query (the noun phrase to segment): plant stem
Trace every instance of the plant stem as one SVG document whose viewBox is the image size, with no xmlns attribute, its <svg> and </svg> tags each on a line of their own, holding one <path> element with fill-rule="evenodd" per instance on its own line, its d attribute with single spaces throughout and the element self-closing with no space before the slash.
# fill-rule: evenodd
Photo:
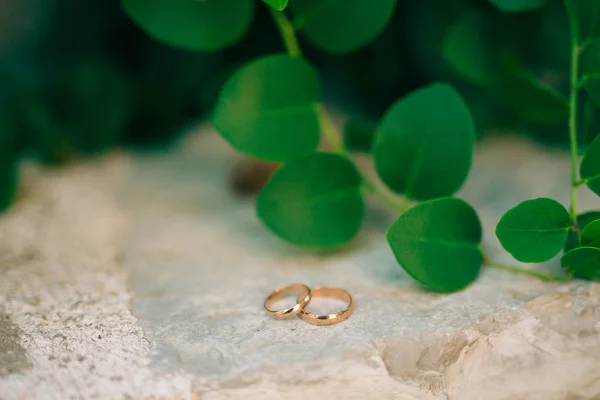
<svg viewBox="0 0 600 400">
<path fill-rule="evenodd" d="M 385 192 L 377 187 L 363 176 L 363 189 L 364 191 L 373 195 L 379 199 L 382 203 L 393 209 L 397 211 L 401 214 L 405 212 L 410 206 L 410 205 L 406 198 L 389 195 Z"/>
<path fill-rule="evenodd" d="M 325 108 L 323 105 L 320 105 L 318 111 L 318 116 L 320 125 L 324 136 L 326 140 L 331 147 L 334 152 L 342 154 L 347 154 L 347 151 L 342 140 L 340 135 Z"/>
<path fill-rule="evenodd" d="M 275 10 L 269 6 L 267 6 L 278 29 L 282 38 L 285 47 L 288 54 L 298 57 L 302 57 L 302 52 L 298 42 L 294 28 L 292 24 L 286 16 L 284 12 L 282 12 Z"/>
<path fill-rule="evenodd" d="M 485 261 L 484 262 L 487 266 L 498 269 L 510 272 L 517 273 L 534 277 L 547 282 L 554 281 L 570 281 L 572 276 L 560 276 L 547 274 L 527 269 L 509 265 L 504 264 L 489 260 L 487 257 L 484 257 Z"/>
<path fill-rule="evenodd" d="M 571 218 L 577 228 L 577 198 L 578 176 L 577 172 L 578 166 L 577 120 L 579 85 L 578 73 L 579 71 L 579 59 L 581 52 L 581 48 L 579 44 L 577 25 L 574 16 L 569 15 L 571 36 L 571 62 L 570 85 L 569 108 L 569 136 L 571 155 L 571 197 L 570 212 Z"/>
<path fill-rule="evenodd" d="M 285 13 L 277 11 L 267 6 L 279 31 L 288 54 L 298 57 L 302 57 L 301 49 L 298 43 L 294 26 L 287 17 Z M 335 153 L 348 155 L 348 151 L 345 147 L 341 136 L 323 105 L 319 105 L 318 112 L 319 125 L 321 126 L 322 132 L 327 142 Z M 366 176 L 360 172 L 363 182 L 363 190 L 374 195 L 381 201 L 392 208 L 402 213 L 409 208 L 409 204 L 405 199 L 393 197 L 389 195 L 371 182 Z"/>
</svg>

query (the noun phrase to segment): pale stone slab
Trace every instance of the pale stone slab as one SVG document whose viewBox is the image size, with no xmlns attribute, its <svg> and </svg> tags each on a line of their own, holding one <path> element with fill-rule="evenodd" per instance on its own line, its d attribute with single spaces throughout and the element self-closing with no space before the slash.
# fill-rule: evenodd
<svg viewBox="0 0 600 400">
<path fill-rule="evenodd" d="M 124 193 L 133 221 L 131 240 L 123 262 L 130 272 L 135 299 L 133 309 L 152 344 L 152 366 L 158 370 L 181 368 L 196 377 L 195 383 L 208 399 L 225 395 L 263 398 L 262 390 L 272 389 L 274 399 L 287 387 L 286 395 L 308 396 L 314 387 L 345 397 L 353 393 L 358 399 L 371 392 L 390 399 L 395 391 L 413 391 L 417 399 L 435 395 L 451 398 L 477 398 L 478 391 L 485 387 L 489 399 L 528 395 L 559 399 L 568 391 L 581 394 L 600 393 L 597 327 L 599 309 L 597 286 L 580 282 L 572 284 L 550 284 L 494 270 L 484 270 L 478 282 L 464 291 L 450 295 L 429 294 L 413 282 L 395 262 L 383 235 L 391 216 L 376 208 L 369 213 L 364 230 L 349 249 L 334 255 L 317 255 L 287 246 L 264 229 L 254 214 L 252 201 L 235 199 L 228 193 L 224 183 L 235 156 L 218 138 L 210 136 L 197 140 L 193 138 L 169 156 L 136 158 L 134 177 Z M 499 253 L 492 227 L 503 212 L 520 201 L 537 196 L 551 196 L 564 201 L 568 195 L 568 156 L 563 152 L 543 151 L 529 143 L 515 139 L 491 140 L 480 147 L 471 179 L 460 195 L 475 205 L 486 226 L 486 236 L 490 253 Z M 346 287 L 355 297 L 358 309 L 348 322 L 329 327 L 315 327 L 299 320 L 275 321 L 265 315 L 261 307 L 263 299 L 272 289 L 293 282 Z M 590 206 L 598 200 L 588 193 L 583 195 L 582 204 Z M 591 332 L 587 341 L 581 340 L 580 323 Z M 529 382 L 516 382 L 527 375 Z M 582 386 L 592 384 L 589 393 Z M 510 261 L 505 253 L 497 256 Z"/>
<path fill-rule="evenodd" d="M 397 265 L 384 239 L 384 230 L 393 216 L 373 204 L 359 238 L 347 250 L 331 255 L 318 255 L 288 247 L 264 229 L 254 215 L 252 200 L 235 199 L 227 191 L 226 179 L 236 155 L 207 127 L 201 135 L 193 135 L 169 154 L 126 155 L 116 154 L 57 172 L 28 167 L 23 200 L 0 220 L 0 314 L 7 314 L 20 332 L 10 339 L 24 350 L 32 368 L 0 376 L 0 399 L 138 398 L 193 399 L 320 399 L 591 399 L 600 394 L 600 285 L 588 283 L 551 284 L 495 270 L 484 270 L 475 285 L 452 295 L 432 294 L 420 288 Z M 568 156 L 564 151 L 550 151 L 518 139 L 490 139 L 479 146 L 472 175 L 460 195 L 475 206 L 485 225 L 486 247 L 502 261 L 512 262 L 499 248 L 492 229 L 503 212 L 523 199 L 545 195 L 567 202 Z M 358 309 L 344 324 L 318 328 L 298 320 L 272 321 L 262 312 L 262 301 L 271 289 L 295 281 L 346 287 L 355 297 Z M 582 209 L 598 207 L 598 198 L 582 190 Z"/>
</svg>

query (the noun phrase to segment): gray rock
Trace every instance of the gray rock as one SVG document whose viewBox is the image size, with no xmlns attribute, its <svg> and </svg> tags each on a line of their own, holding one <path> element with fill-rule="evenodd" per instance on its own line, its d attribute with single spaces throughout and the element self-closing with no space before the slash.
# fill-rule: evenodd
<svg viewBox="0 0 600 400">
<path fill-rule="evenodd" d="M 477 282 L 461 292 L 445 295 L 427 292 L 407 276 L 395 261 L 383 237 L 386 226 L 395 217 L 373 202 L 360 236 L 350 246 L 334 254 L 316 254 L 289 247 L 264 229 L 254 214 L 252 200 L 235 198 L 227 192 L 226 178 L 237 156 L 207 128 L 203 135 L 192 135 L 169 155 L 114 155 L 57 173 L 30 168 L 27 181 L 31 187 L 20 204 L 0 220 L 0 250 L 10 262 L 0 284 L 0 304 L 22 332 L 18 337 L 33 367 L 21 373 L 0 376 L 0 398 L 132 398 L 271 399 L 365 399 L 588 399 L 600 393 L 600 285 L 585 282 L 553 283 L 485 268 Z M 517 138 L 488 139 L 479 145 L 471 178 L 458 195 L 474 205 L 484 223 L 486 250 L 499 261 L 513 263 L 494 238 L 493 228 L 501 214 L 520 201 L 537 196 L 553 197 L 567 204 L 569 164 L 566 152 L 546 150 Z M 263 313 L 262 302 L 269 291 L 292 282 L 345 287 L 354 297 L 358 308 L 346 322 L 327 327 L 312 326 L 298 319 L 272 320 Z M 598 198 L 582 189 L 582 211 L 594 205 Z M 539 268 L 558 270 L 556 259 Z"/>
</svg>

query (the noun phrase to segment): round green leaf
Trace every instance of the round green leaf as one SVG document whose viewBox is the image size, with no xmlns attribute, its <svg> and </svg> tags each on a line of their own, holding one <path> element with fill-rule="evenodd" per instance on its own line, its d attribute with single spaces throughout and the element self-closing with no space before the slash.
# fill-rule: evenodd
<svg viewBox="0 0 600 400">
<path fill-rule="evenodd" d="M 482 261 L 482 255 L 479 247 L 482 237 L 482 228 L 478 217 L 473 208 L 461 199 L 445 197 L 424 202 L 410 209 L 399 217 L 387 230 L 387 239 L 398 262 L 414 279 L 432 290 L 439 292 L 452 292 L 462 289 L 475 280 L 479 273 Z"/>
<path fill-rule="evenodd" d="M 412 93 L 393 104 L 386 112 L 378 126 L 373 147 L 373 153 L 376 170 L 384 183 L 394 191 L 416 200 L 426 200 L 454 194 L 462 186 L 470 170 L 475 137 L 475 130 L 470 112 L 462 98 L 453 88 L 445 84 L 433 84 Z"/>
<path fill-rule="evenodd" d="M 169 45 L 180 48 L 196 51 L 214 51 L 230 46 L 242 37 L 249 27 L 252 21 L 254 6 L 254 0 L 122 0 L 122 6 L 125 11 L 148 35 Z"/>
<path fill-rule="evenodd" d="M 581 236 L 581 242 L 583 246 L 600 248 L 600 220 L 596 220 L 587 225 L 582 231 Z"/>
<path fill-rule="evenodd" d="M 588 187 L 595 193 L 600 196 L 600 136 L 597 136 L 587 149 L 580 165 L 580 172 L 581 178 L 585 180 Z"/>
<path fill-rule="evenodd" d="M 279 11 L 283 11 L 287 6 L 288 4 L 288 0 L 262 0 L 266 3 L 275 9 Z"/>
<path fill-rule="evenodd" d="M 329 53 L 338 54 L 350 52 L 359 49 L 373 40 L 380 34 L 389 22 L 396 8 L 396 0 L 293 0 L 289 6 L 294 18 L 294 26 L 300 32 L 314 45 L 321 50 Z"/>
<path fill-rule="evenodd" d="M 496 235 L 504 248 L 508 252 L 516 259 L 522 262 L 534 263 L 547 261 L 556 255 L 565 245 L 569 230 L 572 225 L 569 213 L 561 204 L 554 200 L 545 197 L 524 201 L 504 214 L 496 228 Z"/>
<path fill-rule="evenodd" d="M 574 276 L 585 279 L 593 280 L 600 279 L 600 249 L 593 247 L 579 247 L 564 254 L 561 259 L 561 264 L 563 268 Z"/>
<path fill-rule="evenodd" d="M 339 155 L 328 153 L 314 153 L 285 164 L 275 172 L 258 197 L 256 205 L 257 213 L 262 222 L 274 233 L 286 241 L 299 246 L 324 248 L 339 246 L 348 242 L 357 234 L 363 220 L 364 206 L 360 191 L 361 178 L 354 164 L 346 158 Z"/>
<path fill-rule="evenodd" d="M 530 11 L 543 7 L 547 0 L 489 0 L 492 4 L 496 6 L 500 11 L 509 13 Z"/>
<path fill-rule="evenodd" d="M 284 55 L 270 55 L 251 62 L 242 67 L 230 77 L 221 90 L 213 113 L 212 122 L 221 135 L 237 150 L 258 158 L 274 161 L 284 161 L 308 154 L 316 150 L 320 137 L 320 130 L 317 112 L 319 101 L 319 87 L 317 75 L 312 67 L 301 58 Z"/>
<path fill-rule="evenodd" d="M 587 225 L 596 220 L 600 219 L 600 211 L 588 211 L 577 216 L 577 225 L 582 232 L 587 226 Z M 582 246 L 579 236 L 578 232 L 573 229 L 569 230 L 569 234 L 564 250 L 565 253 L 575 248 Z"/>
</svg>

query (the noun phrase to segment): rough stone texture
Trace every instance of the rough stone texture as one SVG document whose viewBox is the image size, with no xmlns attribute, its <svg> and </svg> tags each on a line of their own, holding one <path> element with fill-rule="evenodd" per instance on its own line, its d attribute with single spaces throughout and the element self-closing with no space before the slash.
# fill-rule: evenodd
<svg viewBox="0 0 600 400">
<path fill-rule="evenodd" d="M 116 398 L 281 399 L 365 399 L 600 399 L 600 285 L 587 283 L 552 284 L 487 268 L 470 288 L 452 295 L 431 294 L 414 283 L 397 265 L 382 235 L 392 216 L 373 204 L 358 240 L 336 254 L 317 255 L 288 247 L 262 228 L 253 211 L 253 202 L 228 195 L 227 175 L 236 157 L 213 133 L 190 137 L 169 155 L 115 155 L 56 173 L 29 168 L 25 193 L 20 204 L 0 220 L 0 305 L 20 331 L 17 343 L 25 350 L 33 368 L 0 377 L 0 398 Z M 568 155 L 543 149 L 518 139 L 490 139 L 479 146 L 471 179 L 459 194 L 475 206 L 484 222 L 487 251 L 501 261 L 511 262 L 495 240 L 492 228 L 504 211 L 527 197 L 548 196 L 567 202 Z M 358 307 L 349 321 L 329 327 L 315 327 L 297 319 L 280 321 L 267 318 L 262 309 L 263 298 L 274 288 L 296 281 L 341 286 L 352 292 Z M 598 199 L 582 190 L 582 210 L 594 206 Z"/>
<path fill-rule="evenodd" d="M 24 373 L 0 376 L 0 399 L 62 399 L 99 398 L 112 399 L 126 396 L 165 395 L 168 399 L 187 391 L 189 381 L 149 372 L 148 343 L 130 310 L 131 295 L 127 287 L 126 276 L 119 259 L 130 219 L 117 204 L 115 195 L 126 170 L 126 163 L 121 156 L 102 161 L 75 167 L 71 170 L 57 173 L 27 167 L 23 199 L 0 220 L 0 303 L 4 311 L 20 329 L 19 344 L 25 349 L 33 367 Z"/>
<path fill-rule="evenodd" d="M 0 313 L 0 375 L 4 375 L 22 371 L 31 367 L 31 364 L 27 358 L 26 351 L 19 343 L 19 330 L 17 326 L 13 324 L 8 315 Z"/>
</svg>

